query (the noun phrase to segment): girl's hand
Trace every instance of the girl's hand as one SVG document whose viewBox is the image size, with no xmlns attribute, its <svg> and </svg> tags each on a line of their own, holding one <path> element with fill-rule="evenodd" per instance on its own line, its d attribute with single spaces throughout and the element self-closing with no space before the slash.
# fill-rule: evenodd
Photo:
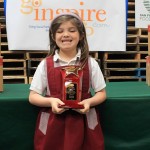
<svg viewBox="0 0 150 150">
<path fill-rule="evenodd" d="M 90 102 L 89 104 L 88 99 L 86 99 L 82 101 L 77 104 L 82 105 L 85 107 L 82 109 L 73 109 L 76 111 L 82 114 L 87 114 L 85 113 L 89 112 L 90 108 Z"/>
<path fill-rule="evenodd" d="M 60 114 L 67 110 L 68 109 L 60 108 L 59 106 L 64 104 L 61 100 L 57 98 L 53 98 L 53 100 L 51 102 L 52 112 L 56 114 Z"/>
</svg>

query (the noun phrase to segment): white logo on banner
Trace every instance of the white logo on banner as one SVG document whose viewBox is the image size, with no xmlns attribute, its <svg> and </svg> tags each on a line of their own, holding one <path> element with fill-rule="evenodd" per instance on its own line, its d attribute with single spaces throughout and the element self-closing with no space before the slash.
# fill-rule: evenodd
<svg viewBox="0 0 150 150">
<path fill-rule="evenodd" d="M 135 0 L 135 27 L 140 28 L 148 28 L 148 26 L 150 23 L 150 0 Z"/>
<path fill-rule="evenodd" d="M 73 12 L 79 14 L 84 23 L 86 30 L 89 46 L 91 51 L 126 51 L 126 0 L 106 0 L 108 1 L 100 0 L 78 0 L 80 1 L 74 0 L 69 1 L 67 0 L 17 0 L 8 0 L 6 8 L 6 20 L 8 41 L 8 45 L 10 50 L 48 50 L 49 46 L 49 40 L 48 33 L 51 20 L 58 14 L 63 13 L 69 12 Z"/>
</svg>

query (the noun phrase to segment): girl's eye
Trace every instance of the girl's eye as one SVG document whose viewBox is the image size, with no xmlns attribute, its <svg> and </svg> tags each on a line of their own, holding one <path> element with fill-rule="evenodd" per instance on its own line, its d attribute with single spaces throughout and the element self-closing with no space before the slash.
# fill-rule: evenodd
<svg viewBox="0 0 150 150">
<path fill-rule="evenodd" d="M 76 30 L 75 29 L 71 29 L 70 32 L 76 32 Z"/>
<path fill-rule="evenodd" d="M 55 32 L 58 33 L 62 33 L 64 31 L 60 29 L 59 29 Z"/>
<path fill-rule="evenodd" d="M 67 32 L 75 32 L 78 30 L 75 28 L 70 28 L 66 30 L 68 31 Z M 56 33 L 62 33 L 67 31 L 61 29 L 57 29 Z"/>
<path fill-rule="evenodd" d="M 78 30 L 75 28 L 70 28 L 69 31 L 72 32 L 76 32 Z"/>
</svg>

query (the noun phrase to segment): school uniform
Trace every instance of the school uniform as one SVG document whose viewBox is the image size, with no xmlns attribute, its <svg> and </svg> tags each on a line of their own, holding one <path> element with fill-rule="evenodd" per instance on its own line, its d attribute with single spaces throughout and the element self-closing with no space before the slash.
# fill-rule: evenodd
<svg viewBox="0 0 150 150">
<path fill-rule="evenodd" d="M 35 150 L 104 150 L 104 140 L 103 135 L 100 124 L 98 112 L 95 107 L 91 108 L 87 114 L 81 114 L 73 110 L 68 110 L 61 114 L 54 114 L 50 108 L 41 108 L 37 120 L 35 132 L 34 142 L 34 146 Z M 61 84 L 62 80 L 60 70 L 64 66 L 61 61 L 57 52 L 53 57 L 51 56 L 47 57 L 46 59 L 42 61 L 34 76 L 30 89 L 35 91 L 39 93 L 39 94 L 43 94 L 46 88 L 46 92 L 45 96 L 50 97 L 54 97 L 62 99 L 62 89 Z M 90 90 L 89 90 L 92 85 L 94 86 L 96 90 L 104 89 L 106 85 L 102 75 L 100 69 L 98 70 L 98 74 L 101 74 L 102 77 L 99 85 L 95 84 L 91 79 L 96 74 L 91 74 L 92 66 L 89 65 L 91 60 L 94 61 L 91 57 L 86 64 L 83 69 L 83 73 L 82 96 L 82 100 L 91 97 Z M 81 54 L 80 49 L 76 56 L 70 63 L 78 64 L 79 59 Z M 38 87 L 38 85 L 36 82 L 40 81 L 39 78 L 43 78 L 45 80 L 44 84 L 40 82 Z M 39 76 L 38 73 L 44 68 Z M 40 67 L 44 65 L 46 67 Z"/>
</svg>

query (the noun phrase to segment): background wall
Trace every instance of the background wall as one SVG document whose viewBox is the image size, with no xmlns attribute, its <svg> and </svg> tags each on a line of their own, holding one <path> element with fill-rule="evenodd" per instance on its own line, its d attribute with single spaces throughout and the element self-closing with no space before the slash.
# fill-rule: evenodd
<svg viewBox="0 0 150 150">
<path fill-rule="evenodd" d="M 103 72 L 106 81 L 112 82 L 115 81 L 145 81 L 146 69 L 145 70 L 146 66 L 145 56 L 147 56 L 148 50 L 148 33 L 147 29 L 143 29 L 135 28 L 135 0 L 128 0 L 128 8 L 127 31 L 127 35 L 126 52 L 94 52 L 90 53 L 95 59 L 99 60 L 101 68 Z M 27 51 L 9 51 L 8 49 L 7 36 L 6 26 L 6 22 L 4 14 L 4 8 L 3 0 L 0 0 L 0 13 L 1 35 L 1 54 L 3 57 L 3 75 L 4 83 L 30 83 L 33 75 L 37 66 L 42 59 L 47 55 L 47 52 L 43 51 L 44 52 L 35 51 L 37 52 Z M 114 35 L 109 35 L 112 36 Z"/>
</svg>

